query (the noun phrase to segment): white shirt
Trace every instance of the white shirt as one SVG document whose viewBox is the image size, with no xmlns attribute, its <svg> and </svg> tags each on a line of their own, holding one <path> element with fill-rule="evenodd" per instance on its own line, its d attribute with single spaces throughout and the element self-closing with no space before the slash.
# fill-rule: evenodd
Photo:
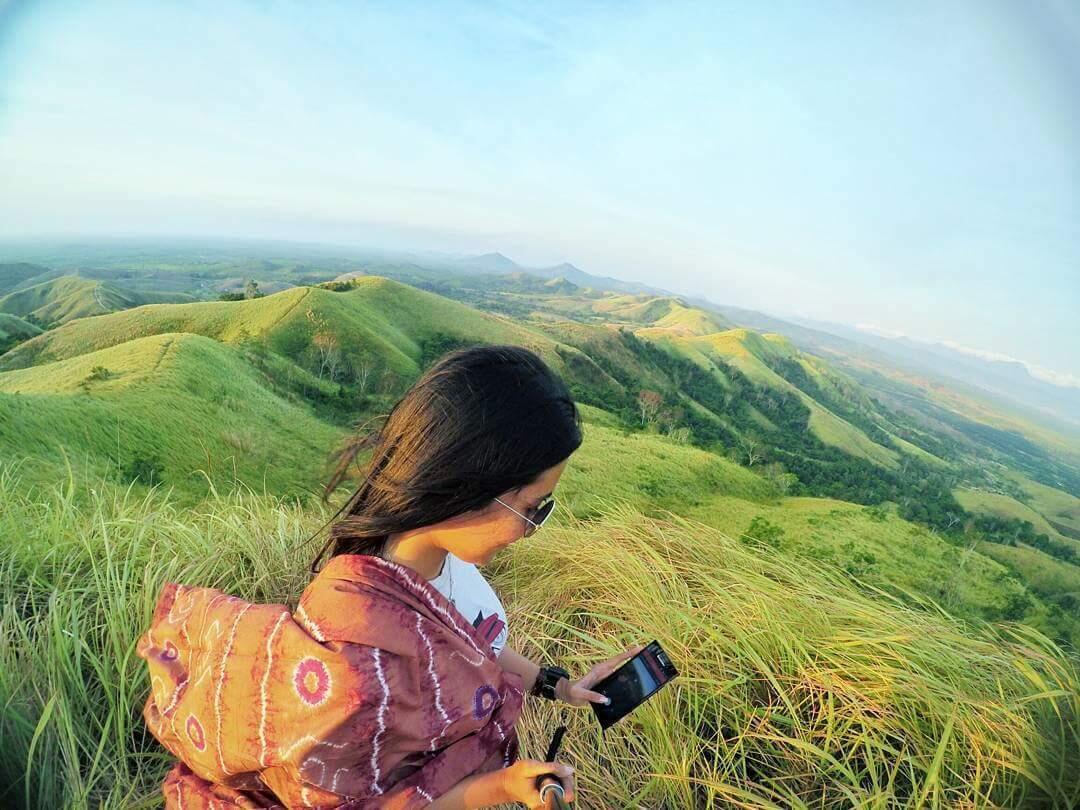
<svg viewBox="0 0 1080 810">
<path fill-rule="evenodd" d="M 428 581 L 453 603 L 458 610 L 479 632 L 491 645 L 494 654 L 498 656 L 507 641 L 507 620 L 505 611 L 499 599 L 490 585 L 475 565 L 461 560 L 448 551 L 439 575 Z"/>
</svg>

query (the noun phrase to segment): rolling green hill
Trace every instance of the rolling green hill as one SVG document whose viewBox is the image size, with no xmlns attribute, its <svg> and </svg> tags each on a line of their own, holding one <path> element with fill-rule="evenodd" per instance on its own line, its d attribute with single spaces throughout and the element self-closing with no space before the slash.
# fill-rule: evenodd
<svg viewBox="0 0 1080 810">
<path fill-rule="evenodd" d="M 42 333 L 41 328 L 17 316 L 5 313 L 0 313 L 0 355 L 18 343 Z"/>
<path fill-rule="evenodd" d="M 440 334 L 463 339 L 528 344 L 561 367 L 552 341 L 508 320 L 480 312 L 448 299 L 378 277 L 363 277 L 355 280 L 347 291 L 339 292 L 317 287 L 299 287 L 255 299 L 137 307 L 90 320 L 68 323 L 24 344 L 0 361 L 0 371 L 68 358 L 144 336 L 173 332 L 200 334 L 228 344 L 261 339 L 272 351 L 294 358 L 310 347 L 312 338 L 320 331 L 334 336 L 343 352 L 355 358 L 372 357 L 399 374 L 417 374 L 424 339 Z"/>
<path fill-rule="evenodd" d="M 1058 531 L 1057 525 L 1069 531 L 1062 523 L 1056 525 L 1037 509 L 1063 503 L 1069 496 L 1064 492 L 1048 500 L 1037 500 L 1024 493 L 1031 501 L 1030 505 L 1004 493 L 962 489 L 955 492 L 957 499 L 966 510 L 974 515 L 989 516 L 1013 522 L 1007 525 L 1018 527 L 1017 522 L 1030 525 L 1032 534 L 1042 535 L 1045 539 L 1013 531 L 1014 537 L 1005 537 L 1006 542 L 982 542 L 977 545 L 980 552 L 1000 562 L 1016 573 L 1033 591 L 1068 613 L 1079 612 L 1075 609 L 1080 606 L 1080 541 Z M 1080 632 L 1074 644 L 1080 650 Z M 1051 494 L 1058 491 L 1045 487 Z"/>
<path fill-rule="evenodd" d="M 270 390 L 262 376 L 232 348 L 198 335 L 166 333 L 137 339 L 58 362 L 0 374 L 0 456 L 25 459 L 23 474 L 31 482 L 64 477 L 64 464 L 69 460 L 82 480 L 162 482 L 191 493 L 205 493 L 208 485 L 224 488 L 241 481 L 257 489 L 300 494 L 316 486 L 330 450 L 342 433 L 314 417 L 305 404 L 290 402 Z"/>
<path fill-rule="evenodd" d="M 1036 532 L 1047 534 L 1053 540 L 1069 545 L 1075 545 L 1080 552 L 1080 542 L 1062 535 L 1050 522 L 1046 517 L 1034 508 L 1006 494 L 968 489 L 959 489 L 954 492 L 957 499 L 969 512 L 1001 516 L 1007 518 L 1014 518 L 1032 523 Z"/>
<path fill-rule="evenodd" d="M 36 277 L 45 275 L 50 272 L 49 268 L 36 264 L 22 262 L 18 263 L 0 263 L 0 295 L 4 295 L 30 280 Z"/>
<path fill-rule="evenodd" d="M 1057 531 L 1074 539 L 1080 540 L 1080 499 L 1073 495 L 1035 481 L 1021 474 L 1011 471 L 1007 473 L 1009 478 L 1019 485 L 1030 500 L 1031 506 L 1046 518 Z"/>
<path fill-rule="evenodd" d="M 796 394 L 810 409 L 810 429 L 824 442 L 852 455 L 889 468 L 897 466 L 898 455 L 896 451 L 874 442 L 863 431 L 834 413 L 823 404 L 776 372 L 773 367 L 780 360 L 802 364 L 799 354 L 790 343 L 778 336 L 764 336 L 747 329 L 740 328 L 710 334 L 689 336 L 672 334 L 667 330 L 652 327 L 636 331 L 639 336 L 665 343 L 707 368 L 713 369 L 712 359 L 719 359 L 731 364 L 754 382 L 772 388 Z M 809 366 L 816 378 L 825 379 L 823 364 Z"/>
<path fill-rule="evenodd" d="M 0 297 L 0 312 L 31 319 L 38 323 L 50 326 L 65 323 L 71 320 L 122 310 L 148 303 L 191 300 L 190 296 L 178 294 L 134 293 L 109 283 L 73 276 L 60 276 Z"/>
</svg>

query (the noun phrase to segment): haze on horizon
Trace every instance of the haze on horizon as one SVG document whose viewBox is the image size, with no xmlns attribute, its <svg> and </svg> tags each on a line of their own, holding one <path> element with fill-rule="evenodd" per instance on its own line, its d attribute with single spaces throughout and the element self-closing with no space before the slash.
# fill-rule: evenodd
<svg viewBox="0 0 1080 810">
<path fill-rule="evenodd" d="M 1061 383 L 1080 384 L 1080 6 L 1061 0 L 1032 4 L 969 0 L 897 5 L 834 3 L 775 8 L 712 4 L 378 4 L 61 2 L 0 2 L 0 239 L 147 235 L 264 238 L 466 253 L 501 252 L 532 267 L 570 261 L 586 270 L 772 313 L 861 325 L 1020 359 Z"/>
</svg>

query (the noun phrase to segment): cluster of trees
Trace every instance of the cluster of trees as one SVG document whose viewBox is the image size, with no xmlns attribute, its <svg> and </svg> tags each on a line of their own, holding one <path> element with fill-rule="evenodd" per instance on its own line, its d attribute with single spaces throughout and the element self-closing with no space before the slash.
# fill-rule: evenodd
<svg viewBox="0 0 1080 810">
<path fill-rule="evenodd" d="M 299 330 L 272 351 L 264 336 L 254 336 L 242 328 L 236 342 L 251 363 L 263 372 L 265 378 L 282 396 L 308 402 L 321 417 L 337 424 L 349 424 L 367 409 L 373 396 L 390 394 L 399 390 L 405 380 L 371 354 L 360 351 L 346 351 L 337 335 L 323 318 L 310 309 L 307 316 L 312 325 L 306 334 Z"/>
<path fill-rule="evenodd" d="M 691 443 L 726 455 L 763 473 L 777 484 L 779 490 L 794 495 L 829 497 L 867 505 L 896 502 L 900 517 L 958 537 L 971 517 L 951 494 L 960 481 L 956 472 L 930 465 L 914 456 L 904 455 L 900 467 L 891 471 L 821 441 L 809 428 L 810 411 L 796 394 L 757 384 L 732 365 L 714 358 L 711 372 L 687 358 L 669 351 L 624 329 L 618 332 L 622 343 L 642 365 L 672 382 L 665 390 L 643 389 L 634 374 L 603 352 L 592 354 L 595 362 L 637 396 L 623 398 L 616 408 L 597 403 L 621 415 L 626 426 L 639 428 L 665 413 L 676 418 L 676 426 L 688 428 Z M 717 417 L 713 418 L 683 404 L 682 395 L 690 397 Z M 773 427 L 765 427 L 754 411 L 765 417 Z M 799 372 L 784 368 L 796 380 Z"/>
<path fill-rule="evenodd" d="M 252 299 L 265 296 L 263 292 L 259 290 L 257 280 L 248 278 L 242 291 L 230 291 L 222 292 L 219 296 L 219 300 L 226 301 L 232 301 Z"/>
<path fill-rule="evenodd" d="M 1019 470 L 1034 480 L 1080 497 L 1080 470 L 1057 459 L 1051 454 L 1015 430 L 1005 430 L 973 421 L 953 412 L 921 399 L 918 403 L 919 409 L 925 411 L 932 417 L 973 442 L 979 449 L 980 454 Z"/>
<path fill-rule="evenodd" d="M 1021 519 L 981 514 L 972 517 L 967 526 L 969 532 L 976 532 L 983 538 L 991 542 L 1013 546 L 1022 544 L 1036 548 L 1053 557 L 1075 565 L 1080 565 L 1080 558 L 1072 547 L 1054 541 L 1047 534 L 1037 532 L 1032 523 Z"/>
<path fill-rule="evenodd" d="M 890 435 L 875 422 L 862 410 L 846 402 L 820 386 L 807 372 L 803 366 L 797 359 L 784 356 L 772 356 L 765 359 L 766 365 L 784 379 L 810 396 L 816 401 L 822 404 L 839 417 L 861 429 L 872 441 L 887 448 L 897 449 Z"/>
<path fill-rule="evenodd" d="M 13 348 L 17 345 L 22 342 L 22 339 L 13 335 L 8 335 L 0 339 L 0 355 L 2 355 Z"/>
<path fill-rule="evenodd" d="M 438 359 L 448 352 L 463 348 L 479 345 L 478 341 L 465 339 L 452 335 L 440 332 L 435 332 L 419 340 L 418 343 L 421 351 L 418 363 L 422 371 L 426 369 Z"/>
</svg>

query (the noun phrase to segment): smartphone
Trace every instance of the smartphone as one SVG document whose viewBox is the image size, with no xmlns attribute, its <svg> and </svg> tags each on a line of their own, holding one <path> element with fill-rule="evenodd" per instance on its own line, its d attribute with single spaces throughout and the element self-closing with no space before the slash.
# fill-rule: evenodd
<svg viewBox="0 0 1080 810">
<path fill-rule="evenodd" d="M 605 678 L 593 685 L 590 689 L 611 698 L 611 704 L 590 703 L 602 729 L 608 728 L 643 703 L 679 674 L 658 641 L 654 640 L 638 653 Z"/>
</svg>

